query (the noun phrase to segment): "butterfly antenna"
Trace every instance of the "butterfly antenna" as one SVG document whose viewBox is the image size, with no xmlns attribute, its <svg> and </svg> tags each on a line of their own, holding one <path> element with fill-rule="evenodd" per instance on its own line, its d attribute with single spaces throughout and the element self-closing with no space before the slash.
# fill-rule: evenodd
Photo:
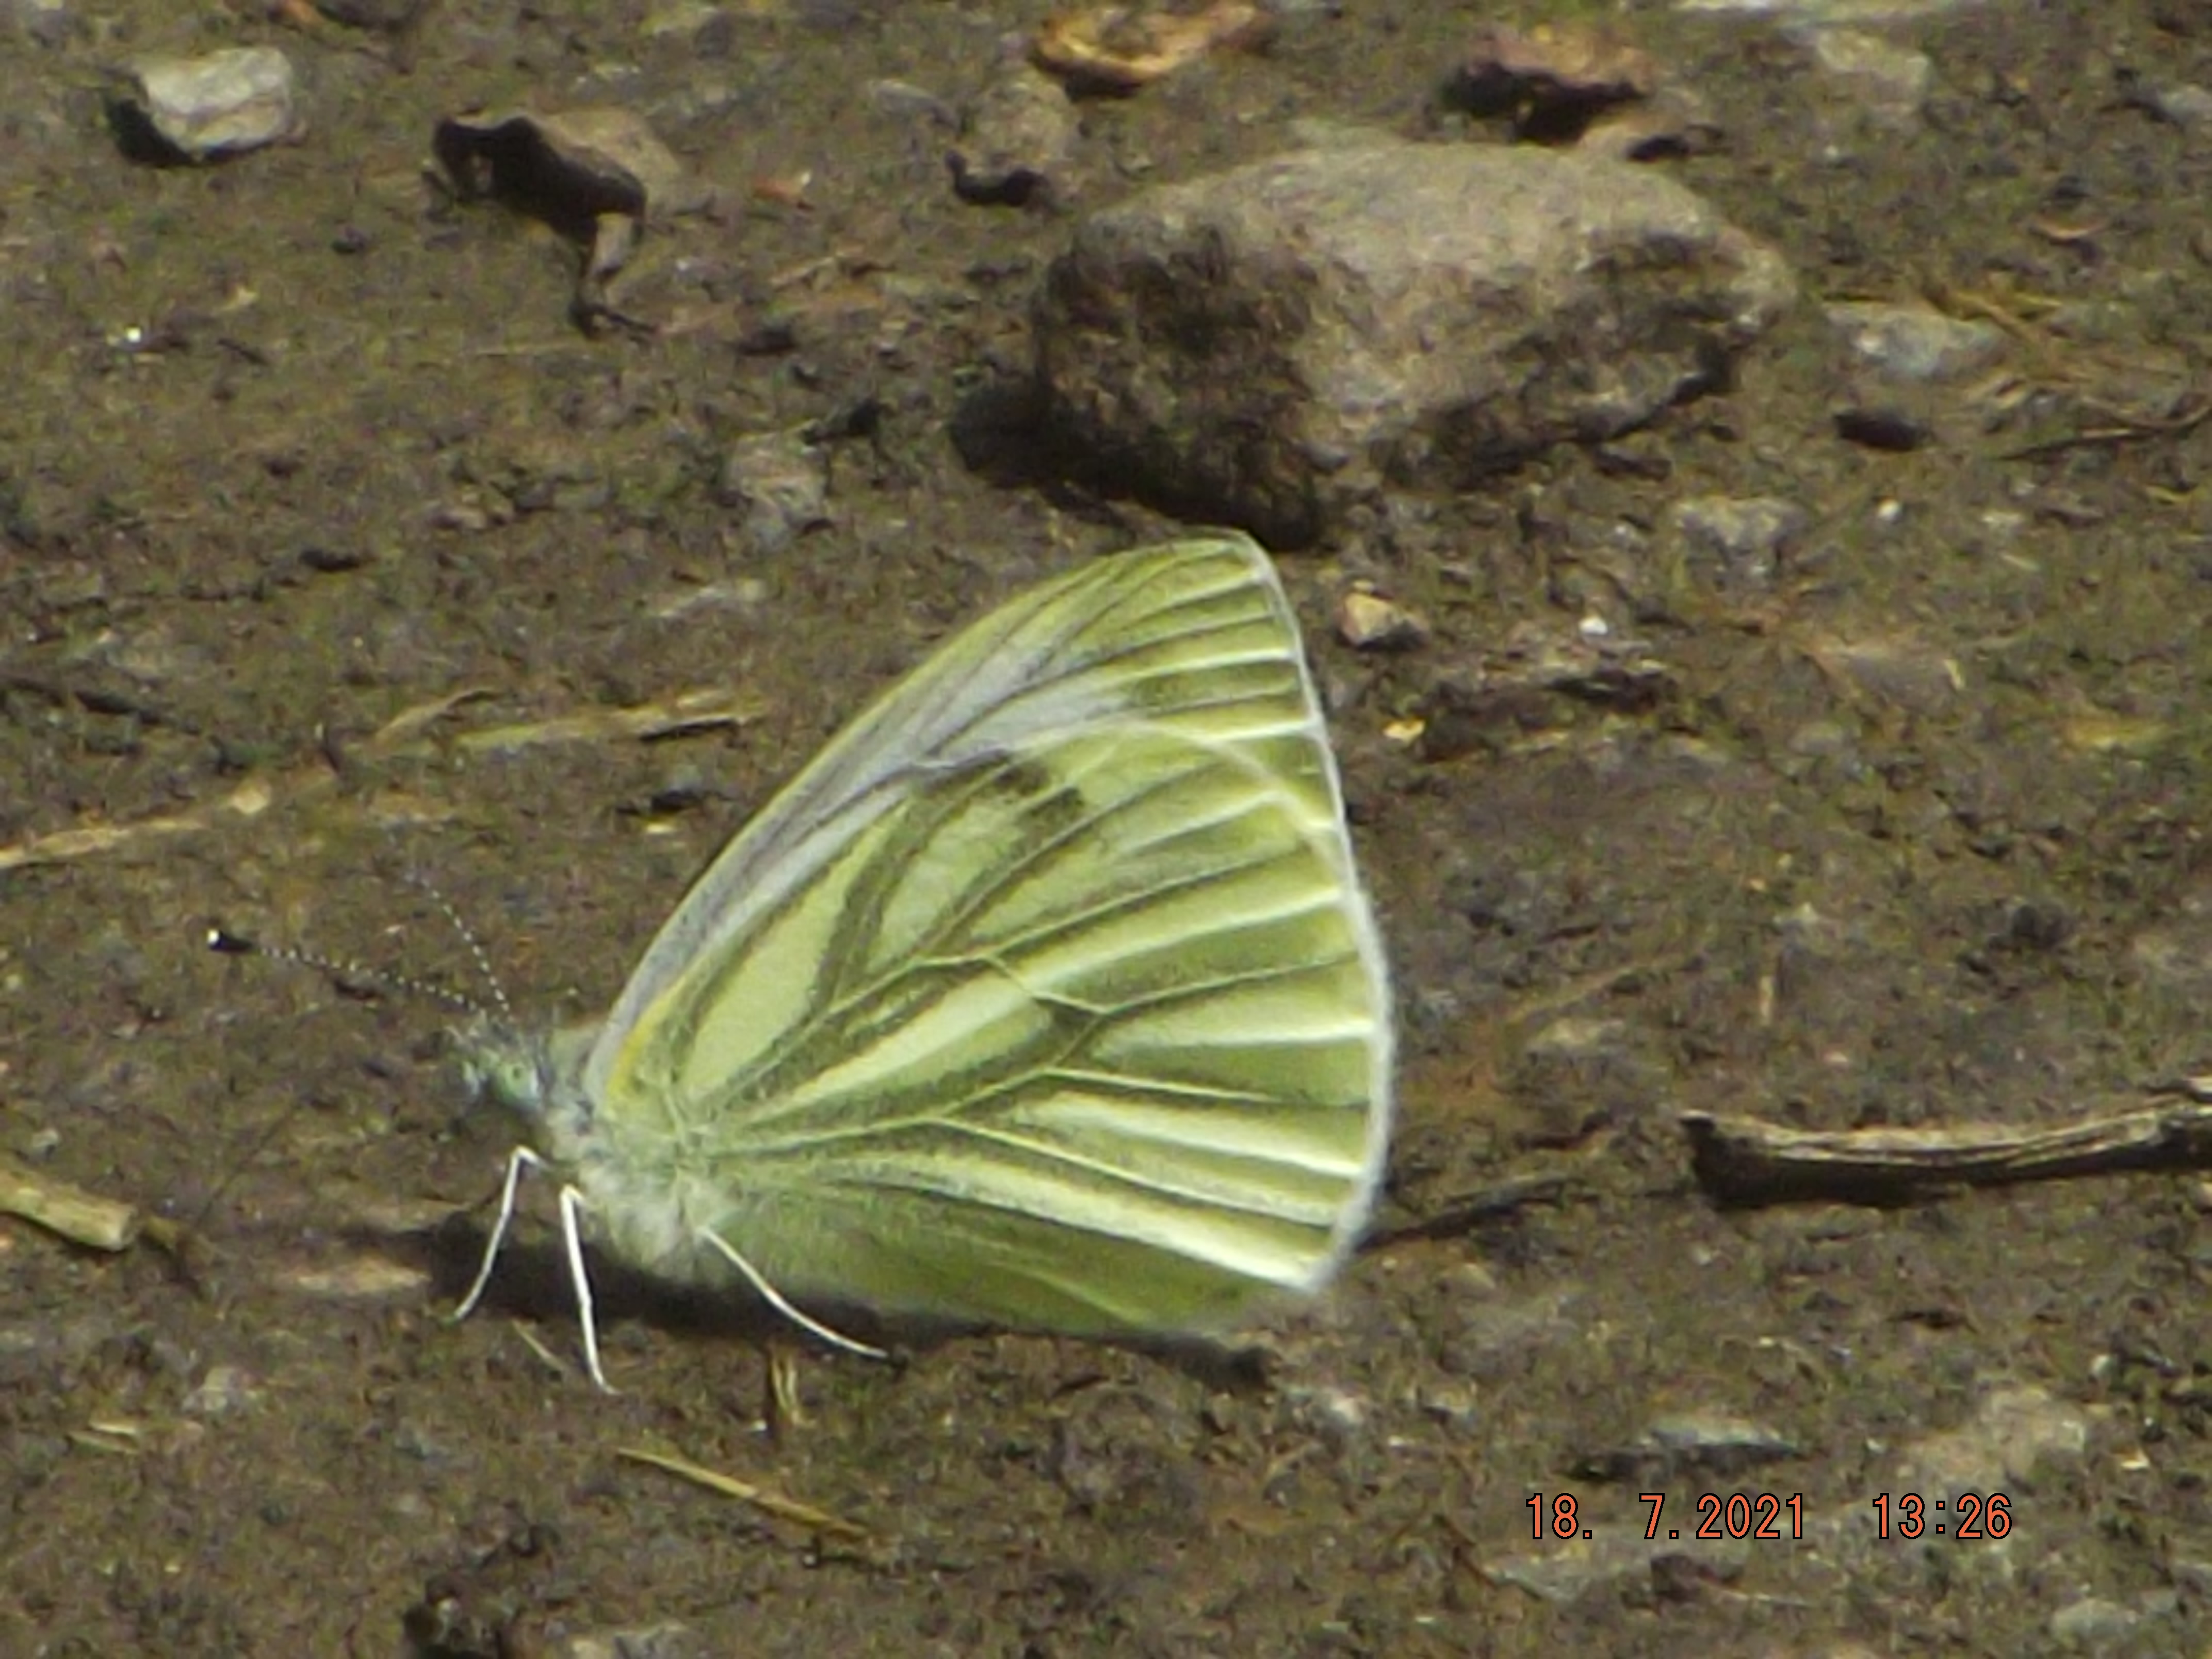
<svg viewBox="0 0 2212 1659">
<path fill-rule="evenodd" d="M 502 1023 L 512 1023 L 513 1006 L 477 934 L 458 909 L 428 877 L 410 870 L 406 878 L 437 907 L 470 954 L 490 999 L 492 1007 Z"/>
<path fill-rule="evenodd" d="M 481 1017 L 487 1012 L 479 1001 L 447 987 L 411 976 L 373 968 L 355 961 L 329 957 L 288 946 L 268 945 L 216 925 L 209 927 L 204 939 L 208 948 L 219 954 L 257 957 L 301 966 L 329 975 L 340 981 L 426 998 L 462 1012 Z M 498 1001 L 501 1013 L 507 1012 L 504 997 Z"/>
</svg>

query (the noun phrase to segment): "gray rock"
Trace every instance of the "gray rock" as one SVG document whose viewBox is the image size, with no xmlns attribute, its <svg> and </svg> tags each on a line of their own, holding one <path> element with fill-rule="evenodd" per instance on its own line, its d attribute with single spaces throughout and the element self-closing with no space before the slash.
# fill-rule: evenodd
<svg viewBox="0 0 2212 1659">
<path fill-rule="evenodd" d="M 691 1627 L 672 1620 L 657 1624 L 572 1635 L 553 1650 L 555 1659 L 701 1659 L 707 1650 Z"/>
<path fill-rule="evenodd" d="M 2081 1408 L 2033 1384 L 1996 1385 L 1979 1401 L 1973 1418 L 1960 1427 L 1925 1437 L 1903 1458 L 1895 1487 L 1918 1492 L 1928 1501 L 1955 1499 L 1962 1491 L 1984 1494 L 2015 1490 L 2045 1461 L 2062 1465 L 2079 1463 L 2088 1446 L 2090 1420 Z"/>
<path fill-rule="evenodd" d="M 1822 27 L 1807 31 L 1807 42 L 1817 67 L 1851 96 L 1854 101 L 1878 120 L 1894 127 L 1916 121 L 1933 81 L 1934 67 L 1927 54 L 1894 44 L 1876 34 L 1858 29 Z"/>
<path fill-rule="evenodd" d="M 43 47 L 58 47 L 84 31 L 84 21 L 70 9 L 67 0 L 12 0 L 6 11 L 22 34 Z"/>
<path fill-rule="evenodd" d="M 2178 125 L 2187 127 L 2212 127 L 2212 88 L 2193 84 L 2182 84 L 2157 89 L 2150 96 L 2151 107 L 2164 118 Z"/>
<path fill-rule="evenodd" d="M 1802 1448 L 1771 1427 L 1725 1413 L 1692 1412 L 1656 1419 L 1632 1440 L 1586 1455 L 1579 1470 L 1591 1478 L 1619 1481 L 1679 1480 L 1692 1475 L 1722 1479 L 1740 1475 L 1756 1467 L 1802 1455 Z"/>
<path fill-rule="evenodd" d="M 1575 1294 L 1564 1291 L 1547 1295 L 1509 1299 L 1497 1294 L 1486 1298 L 1469 1294 L 1454 1297 L 1438 1314 L 1436 1334 L 1437 1366 L 1446 1376 L 1492 1383 L 1508 1383 L 1529 1368 L 1535 1355 L 1571 1340 L 1578 1328 Z"/>
<path fill-rule="evenodd" d="M 961 121 L 960 113 L 931 90 L 909 82 L 887 78 L 870 81 L 866 91 L 870 104 L 878 111 L 890 117 L 922 123 L 948 131 L 957 131 Z"/>
<path fill-rule="evenodd" d="M 2115 1601 L 2091 1595 L 2073 1602 L 2052 1614 L 2048 1626 L 2054 1639 L 2072 1646 L 2094 1648 L 2107 1651 L 2133 1634 L 2142 1621 L 2138 1611 Z"/>
<path fill-rule="evenodd" d="M 1003 65 L 968 109 L 960 141 L 947 155 L 957 193 L 964 200 L 977 204 L 1020 206 L 1036 198 L 1053 199 L 1066 196 L 1080 123 L 1073 102 L 1059 82 L 1024 62 Z"/>
<path fill-rule="evenodd" d="M 1687 1565 L 1709 1583 L 1724 1583 L 1741 1575 L 1758 1550 L 1774 1547 L 1737 1540 L 1703 1540 L 1694 1535 L 1701 1518 L 1689 1493 L 1663 1495 L 1657 1506 L 1665 1531 L 1656 1542 L 1640 1538 L 1640 1527 L 1614 1525 L 1580 1545 L 1486 1558 L 1484 1576 L 1499 1584 L 1510 1585 L 1542 1601 L 1566 1607 L 1618 1585 L 1648 1585 L 1663 1561 Z M 1543 1512 L 1548 1525 L 1559 1525 L 1553 1504 L 1561 1497 L 1581 1497 L 1571 1485 L 1540 1489 L 1549 1502 Z"/>
<path fill-rule="evenodd" d="M 1671 403 L 1709 388 L 1793 298 L 1784 263 L 1676 181 L 1605 159 L 1533 149 L 1393 143 L 1304 150 L 1139 195 L 1085 220 L 1048 275 L 1035 307 L 1036 370 L 1056 424 L 1117 485 L 1190 514 L 1244 523 L 1281 545 L 1304 543 L 1381 488 L 1452 490 L 1564 440 L 1601 441 L 1634 428 Z"/>
<path fill-rule="evenodd" d="M 1737 498 L 1709 495 L 1677 501 L 1671 514 L 1690 572 L 1725 589 L 1759 589 L 1772 584 L 1788 544 L 1802 534 L 1809 520 L 1807 512 L 1793 501 L 1771 497 Z"/>
<path fill-rule="evenodd" d="M 1838 302 L 1826 307 L 1825 314 L 1856 359 L 1881 374 L 1911 381 L 1938 381 L 1955 379 L 1989 367 L 2003 350 L 2003 333 L 1988 323 L 1953 318 L 1926 307 L 1869 302 Z"/>
<path fill-rule="evenodd" d="M 414 25 L 425 10 L 430 0 L 315 0 L 315 10 L 325 17 L 346 27 L 378 33 L 398 33 Z"/>
<path fill-rule="evenodd" d="M 1632 1121 L 1650 1112 L 1652 1102 L 1663 1095 L 1666 1085 L 1648 1036 L 1626 1020 L 1567 1015 L 1554 1019 L 1529 1038 L 1503 1070 L 1501 1082 L 1522 1114 L 1510 1134 L 1516 1145 L 1557 1146 L 1577 1144 L 1607 1126 Z"/>
<path fill-rule="evenodd" d="M 224 50 L 196 58 L 149 58 L 134 63 L 128 72 L 132 96 L 125 107 L 162 144 L 185 158 L 201 161 L 255 149 L 295 137 L 304 125 L 296 105 L 293 68 L 284 54 L 272 46 Z"/>
<path fill-rule="evenodd" d="M 805 532 L 832 522 L 827 502 L 828 470 L 827 452 L 795 430 L 760 434 L 738 441 L 726 459 L 719 494 L 723 505 L 743 509 L 745 538 L 754 552 L 770 553 L 781 550 Z"/>
<path fill-rule="evenodd" d="M 638 36 L 647 40 L 681 37 L 695 39 L 703 31 L 713 27 L 725 14 L 705 0 L 664 0 L 650 8 L 638 26 Z M 412 0 L 373 0 L 374 4 L 402 5 L 412 3 Z M 327 0 L 319 0 L 319 3 L 327 4 Z"/>
<path fill-rule="evenodd" d="M 1675 9 L 1681 12 L 1763 16 L 1820 25 L 1848 23 L 1866 25 L 1899 23 L 1920 18 L 1978 9 L 1985 0 L 1676 0 Z"/>
</svg>

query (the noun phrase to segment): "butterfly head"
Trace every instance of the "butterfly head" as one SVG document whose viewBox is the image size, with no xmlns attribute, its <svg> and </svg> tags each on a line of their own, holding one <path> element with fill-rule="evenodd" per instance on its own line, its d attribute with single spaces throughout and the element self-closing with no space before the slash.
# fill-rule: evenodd
<svg viewBox="0 0 2212 1659">
<path fill-rule="evenodd" d="M 551 1056 L 543 1038 L 481 1018 L 457 1035 L 464 1079 L 471 1098 L 488 1101 L 531 1123 L 542 1120 L 552 1090 Z"/>
<path fill-rule="evenodd" d="M 481 1017 L 455 1035 L 468 1097 L 494 1104 L 523 1124 L 538 1149 L 561 1159 L 574 1155 L 590 1137 L 592 1113 L 580 1076 L 593 1032 L 588 1028 L 551 1033 L 525 1031 L 495 1018 Z"/>
</svg>

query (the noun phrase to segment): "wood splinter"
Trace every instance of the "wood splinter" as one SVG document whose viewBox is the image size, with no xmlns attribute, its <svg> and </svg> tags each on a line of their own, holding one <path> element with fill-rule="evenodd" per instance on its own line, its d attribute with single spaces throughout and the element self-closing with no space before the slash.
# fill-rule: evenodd
<svg viewBox="0 0 2212 1659">
<path fill-rule="evenodd" d="M 1689 1111 L 1678 1119 L 1691 1143 L 1693 1169 L 1701 1184 L 1718 1203 L 1744 1206 L 1812 1200 L 1891 1205 L 1914 1202 L 1972 1187 L 2134 1171 L 2170 1171 L 2212 1168 L 2212 1079 L 2189 1079 L 2166 1091 L 2181 1098 L 2157 1106 L 2045 1128 L 1971 1122 L 1932 1128 L 1878 1127 L 1842 1131 L 1804 1131 L 1750 1117 Z"/>
</svg>

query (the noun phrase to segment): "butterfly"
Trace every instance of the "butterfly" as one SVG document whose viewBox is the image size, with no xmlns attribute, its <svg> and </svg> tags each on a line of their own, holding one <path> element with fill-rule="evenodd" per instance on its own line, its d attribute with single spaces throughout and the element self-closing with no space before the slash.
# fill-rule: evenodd
<svg viewBox="0 0 2212 1659">
<path fill-rule="evenodd" d="M 922 1320 L 1113 1339 L 1218 1331 L 1273 1296 L 1318 1290 L 1350 1254 L 1375 1201 L 1390 1120 L 1394 1029 L 1383 948 L 1346 832 L 1340 783 L 1294 615 L 1268 554 L 1243 533 L 1223 532 L 1103 558 L 1020 592 L 954 635 L 860 714 L 720 852 L 662 927 L 604 1022 L 538 1036 L 483 1018 L 463 1037 L 471 1084 L 525 1126 L 465 1316 L 488 1285 L 526 1166 L 552 1169 L 591 1376 L 605 1389 L 580 1223 L 617 1259 L 680 1285 L 751 1287 L 795 1322 L 840 1346 L 874 1352 L 800 1310 L 802 1302 Z"/>
</svg>

